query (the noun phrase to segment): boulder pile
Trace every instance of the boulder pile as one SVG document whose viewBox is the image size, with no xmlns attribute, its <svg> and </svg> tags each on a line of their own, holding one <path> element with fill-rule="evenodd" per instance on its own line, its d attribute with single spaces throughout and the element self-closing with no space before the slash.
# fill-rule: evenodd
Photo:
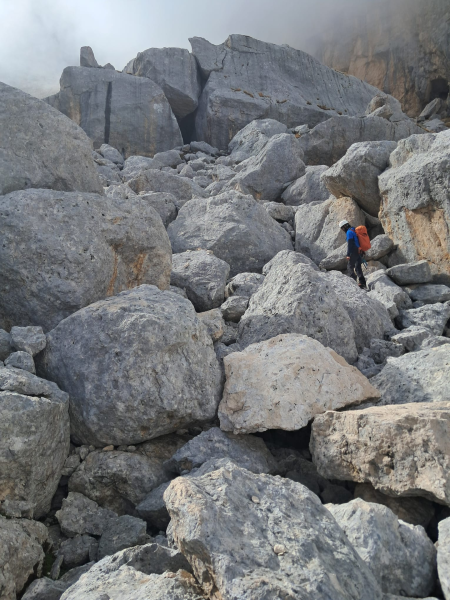
<svg viewBox="0 0 450 600">
<path fill-rule="evenodd" d="M 64 69 L 60 93 L 43 102 L 0 83 L 0 202 L 2 234 L 0 249 L 0 591 L 1 600 L 234 600 L 395 600 L 401 598 L 450 599 L 450 145 L 450 132 L 428 133 L 403 113 L 398 102 L 359 80 L 331 70 L 303 52 L 235 35 L 217 47 L 198 37 L 191 40 L 193 52 L 172 48 L 144 50 L 119 73 L 109 64 L 101 68 L 89 46 L 81 49 L 80 66 Z M 361 289 L 346 273 L 346 240 L 337 223 L 343 219 L 367 229 L 371 243 L 365 266 L 368 289 Z"/>
</svg>

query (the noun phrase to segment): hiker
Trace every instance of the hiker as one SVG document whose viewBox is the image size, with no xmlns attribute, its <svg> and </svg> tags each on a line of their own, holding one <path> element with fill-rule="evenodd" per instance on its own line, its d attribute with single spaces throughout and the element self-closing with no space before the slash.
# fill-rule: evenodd
<svg viewBox="0 0 450 600">
<path fill-rule="evenodd" d="M 344 220 L 339 223 L 339 227 L 346 233 L 347 245 L 347 272 L 350 277 L 357 281 L 360 288 L 366 289 L 366 281 L 362 271 L 362 259 L 364 254 L 357 233 L 353 227 L 349 224 L 347 220 Z"/>
</svg>

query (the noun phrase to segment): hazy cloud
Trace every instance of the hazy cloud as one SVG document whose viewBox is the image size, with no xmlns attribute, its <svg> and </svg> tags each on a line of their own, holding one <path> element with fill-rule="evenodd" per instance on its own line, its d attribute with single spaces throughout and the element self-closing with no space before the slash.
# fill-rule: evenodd
<svg viewBox="0 0 450 600">
<path fill-rule="evenodd" d="M 79 64 L 79 48 L 83 45 L 91 45 L 100 64 L 110 62 L 119 70 L 139 52 L 151 47 L 177 46 L 191 49 L 187 38 L 195 36 L 203 37 L 216 44 L 223 42 L 230 33 L 241 33 L 274 43 L 286 43 L 301 49 L 306 48 L 308 38 L 330 26 L 337 26 L 337 19 L 345 19 L 357 9 L 375 0 L 126 0 L 0 0 L 0 80 L 41 97 L 54 93 L 59 90 L 59 78 L 64 67 Z"/>
</svg>

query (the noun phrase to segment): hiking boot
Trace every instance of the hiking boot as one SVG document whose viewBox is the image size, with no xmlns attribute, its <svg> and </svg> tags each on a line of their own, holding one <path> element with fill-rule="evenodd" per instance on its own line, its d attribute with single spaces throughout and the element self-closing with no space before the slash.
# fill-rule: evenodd
<svg viewBox="0 0 450 600">
<path fill-rule="evenodd" d="M 360 280 L 359 278 L 358 284 L 359 288 L 364 290 L 368 290 L 367 285 L 365 278 L 361 278 Z"/>
</svg>

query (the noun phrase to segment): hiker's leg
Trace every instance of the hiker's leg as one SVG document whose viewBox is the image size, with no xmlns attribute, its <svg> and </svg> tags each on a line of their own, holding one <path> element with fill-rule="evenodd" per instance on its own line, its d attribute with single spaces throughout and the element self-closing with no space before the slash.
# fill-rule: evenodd
<svg viewBox="0 0 450 600">
<path fill-rule="evenodd" d="M 347 273 L 350 277 L 356 281 L 357 281 L 357 278 L 355 273 L 355 269 L 356 261 L 357 257 L 355 255 L 351 255 L 349 260 L 347 262 Z"/>
<path fill-rule="evenodd" d="M 355 268 L 356 273 L 358 277 L 358 281 L 360 285 L 366 287 L 366 282 L 362 269 L 362 257 L 359 255 L 356 261 Z"/>
</svg>

